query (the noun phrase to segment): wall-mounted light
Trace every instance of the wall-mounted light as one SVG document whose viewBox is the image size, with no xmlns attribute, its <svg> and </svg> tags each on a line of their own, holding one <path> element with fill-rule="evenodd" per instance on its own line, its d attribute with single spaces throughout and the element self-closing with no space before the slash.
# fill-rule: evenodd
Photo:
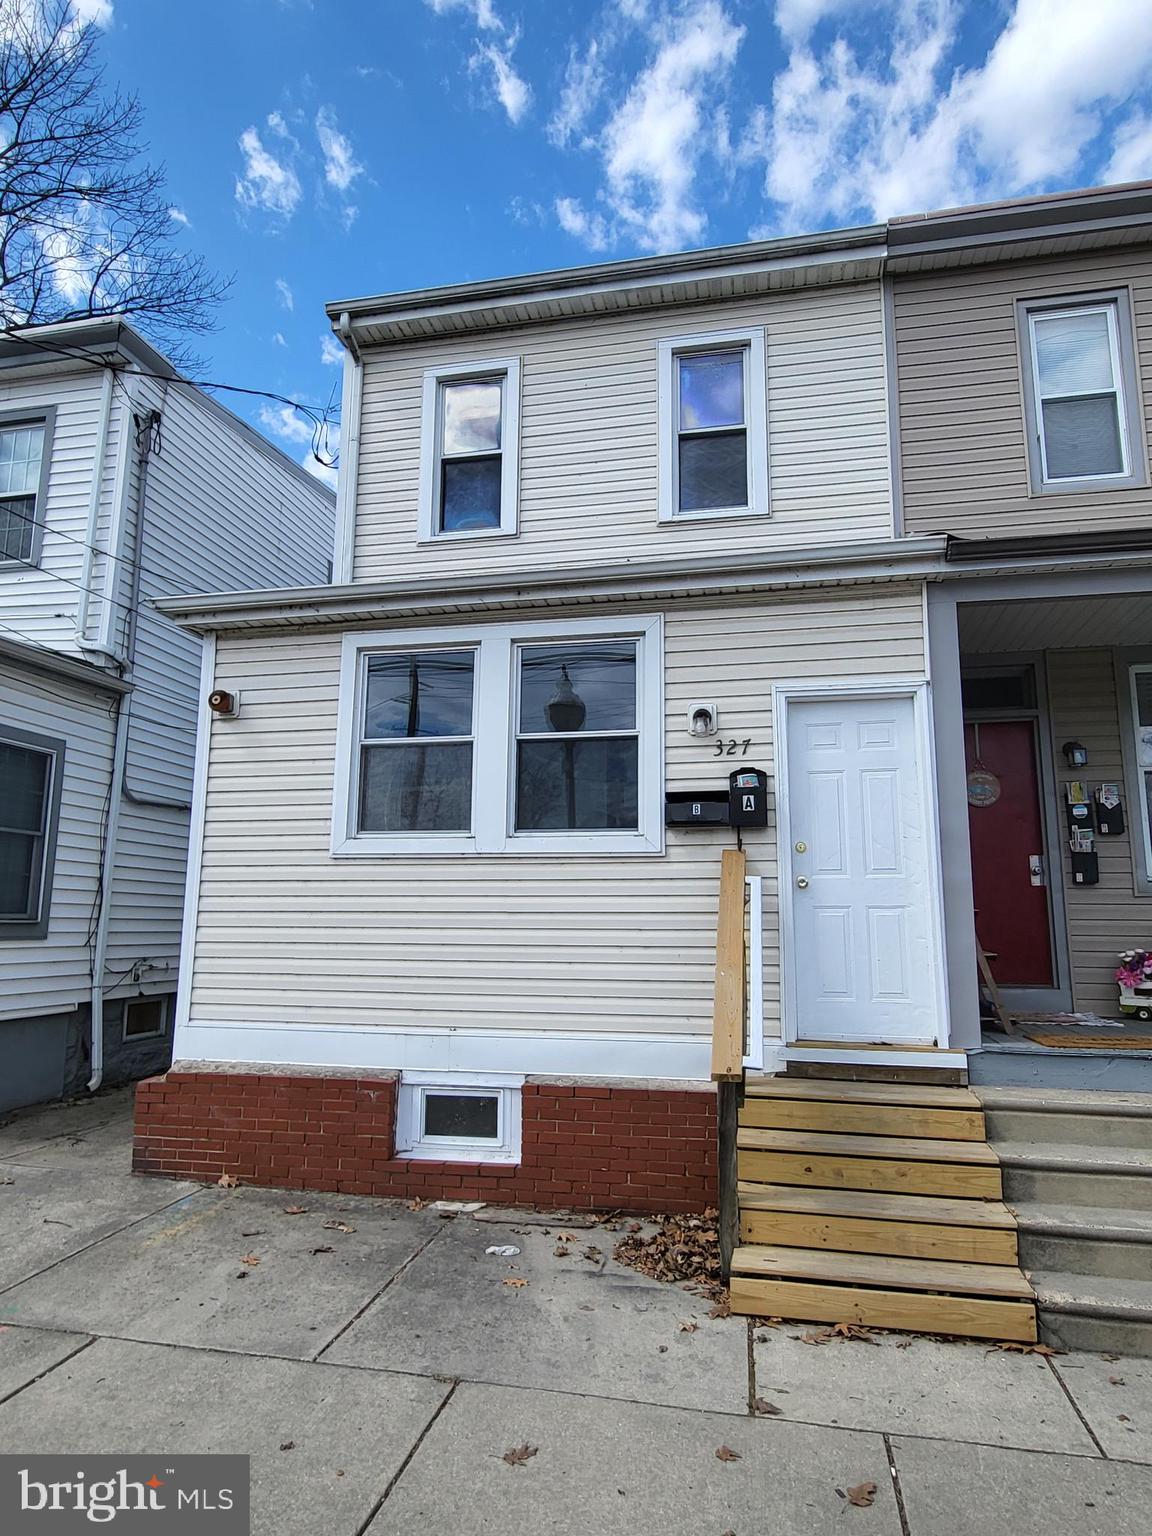
<svg viewBox="0 0 1152 1536">
<path fill-rule="evenodd" d="M 705 738 L 715 735 L 718 730 L 718 712 L 714 704 L 698 702 L 690 705 L 688 712 L 688 725 L 690 735 L 695 738 Z"/>
<path fill-rule="evenodd" d="M 1073 740 L 1063 743 L 1061 750 L 1070 769 L 1077 769 L 1085 767 L 1088 763 L 1088 753 L 1086 748 L 1078 741 Z"/>
<path fill-rule="evenodd" d="M 208 696 L 208 706 L 214 717 L 222 719 L 229 719 L 234 718 L 238 715 L 240 707 L 240 694 L 229 692 L 225 690 L 214 690 Z"/>
</svg>

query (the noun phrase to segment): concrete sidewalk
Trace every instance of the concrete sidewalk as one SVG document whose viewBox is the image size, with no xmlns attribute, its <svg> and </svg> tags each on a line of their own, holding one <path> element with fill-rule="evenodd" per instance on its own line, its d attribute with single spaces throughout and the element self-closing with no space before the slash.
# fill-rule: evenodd
<svg viewBox="0 0 1152 1536">
<path fill-rule="evenodd" d="M 841 1530 L 887 1536 L 1144 1536 L 1152 1507 L 1152 1362 L 1075 1354 L 1053 1359 L 890 1335 L 875 1342 L 805 1342 L 805 1327 L 751 1328 L 741 1319 L 709 1319 L 707 1302 L 618 1266 L 609 1256 L 619 1233 L 508 1217 L 496 1224 L 381 1200 L 200 1186 L 130 1175 L 130 1095 L 114 1091 L 87 1103 L 18 1116 L 0 1129 L 0 1446 L 6 1451 L 239 1452 L 251 1455 L 255 1531 L 262 1536 L 461 1536 L 594 1530 L 607 1536 L 800 1536 Z M 847 1491 L 875 1482 L 872 1505 L 852 1504 Z M 503 1453 L 526 1444 L 536 1453 L 512 1465 Z M 758 1397 L 780 1410 L 770 1417 L 749 1411 Z M 505 1243 L 521 1251 L 505 1258 L 484 1250 Z"/>
</svg>

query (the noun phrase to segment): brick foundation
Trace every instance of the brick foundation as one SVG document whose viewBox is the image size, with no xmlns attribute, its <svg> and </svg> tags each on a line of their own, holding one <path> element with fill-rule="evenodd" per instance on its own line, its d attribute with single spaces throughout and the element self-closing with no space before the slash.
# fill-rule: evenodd
<svg viewBox="0 0 1152 1536">
<path fill-rule="evenodd" d="M 188 1072 L 175 1071 L 140 1083 L 136 1099 L 134 1169 L 139 1172 L 211 1182 L 228 1172 L 247 1184 L 381 1196 L 483 1200 L 491 1203 L 635 1212 L 702 1210 L 717 1199 L 716 1098 L 706 1090 L 578 1085 L 529 1080 L 522 1089 L 523 1148 L 520 1165 L 434 1162 L 396 1157 L 394 1143 L 397 1079 Z"/>
</svg>

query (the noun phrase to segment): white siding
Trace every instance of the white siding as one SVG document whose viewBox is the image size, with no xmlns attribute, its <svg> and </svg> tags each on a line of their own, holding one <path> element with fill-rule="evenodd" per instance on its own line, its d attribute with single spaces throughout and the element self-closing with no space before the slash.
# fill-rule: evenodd
<svg viewBox="0 0 1152 1536">
<path fill-rule="evenodd" d="M 0 940 L 0 1020 L 69 1010 L 87 999 L 90 983 L 90 955 L 87 940 L 100 867 L 100 827 L 112 760 L 115 703 L 110 695 L 72 682 L 20 671 L 7 662 L 0 664 L 0 722 L 66 741 L 64 776 L 48 936 L 37 941 Z"/>
<path fill-rule="evenodd" d="M 509 332 L 368 350 L 365 355 L 354 579 L 528 570 L 618 560 L 798 547 L 892 535 L 883 325 L 879 284 L 869 283 L 611 318 L 586 318 Z M 766 327 L 771 517 L 658 523 L 657 348 L 661 338 L 755 325 Z M 422 377 L 426 368 L 513 354 L 522 357 L 520 536 L 417 545 L 417 522 Z"/>
<path fill-rule="evenodd" d="M 670 832 L 666 856 L 605 858 L 513 857 L 335 860 L 329 854 L 340 637 L 339 633 L 220 638 L 216 682 L 245 696 L 242 716 L 213 727 L 191 1021 L 465 1027 L 700 1035 L 710 1030 L 719 854 L 733 839 L 730 830 Z M 724 736 L 753 738 L 746 764 L 772 768 L 770 688 L 774 679 L 923 673 L 921 588 L 895 585 L 728 607 L 686 607 L 666 612 L 667 775 L 671 785 L 725 786 L 733 761 L 686 734 L 686 707 L 700 697 L 718 703 Z M 767 1011 L 771 1028 L 779 1019 L 775 842 L 772 827 L 746 835 L 752 870 L 765 874 Z"/>
</svg>

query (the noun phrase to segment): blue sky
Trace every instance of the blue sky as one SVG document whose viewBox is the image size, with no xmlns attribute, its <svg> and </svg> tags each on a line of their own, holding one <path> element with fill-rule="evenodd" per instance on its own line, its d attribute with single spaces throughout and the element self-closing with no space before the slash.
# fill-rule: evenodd
<svg viewBox="0 0 1152 1536">
<path fill-rule="evenodd" d="M 72 0 L 78 12 L 97 19 L 108 77 L 141 96 L 153 156 L 165 163 L 180 238 L 236 280 L 216 334 L 197 344 L 214 377 L 325 405 L 339 384 L 338 352 L 325 342 L 325 300 L 845 224 L 1025 192 L 1152 177 L 1152 2 L 1143 0 L 569 0 Z M 256 404 L 238 406 L 303 460 L 311 431 L 299 418 Z"/>
</svg>

